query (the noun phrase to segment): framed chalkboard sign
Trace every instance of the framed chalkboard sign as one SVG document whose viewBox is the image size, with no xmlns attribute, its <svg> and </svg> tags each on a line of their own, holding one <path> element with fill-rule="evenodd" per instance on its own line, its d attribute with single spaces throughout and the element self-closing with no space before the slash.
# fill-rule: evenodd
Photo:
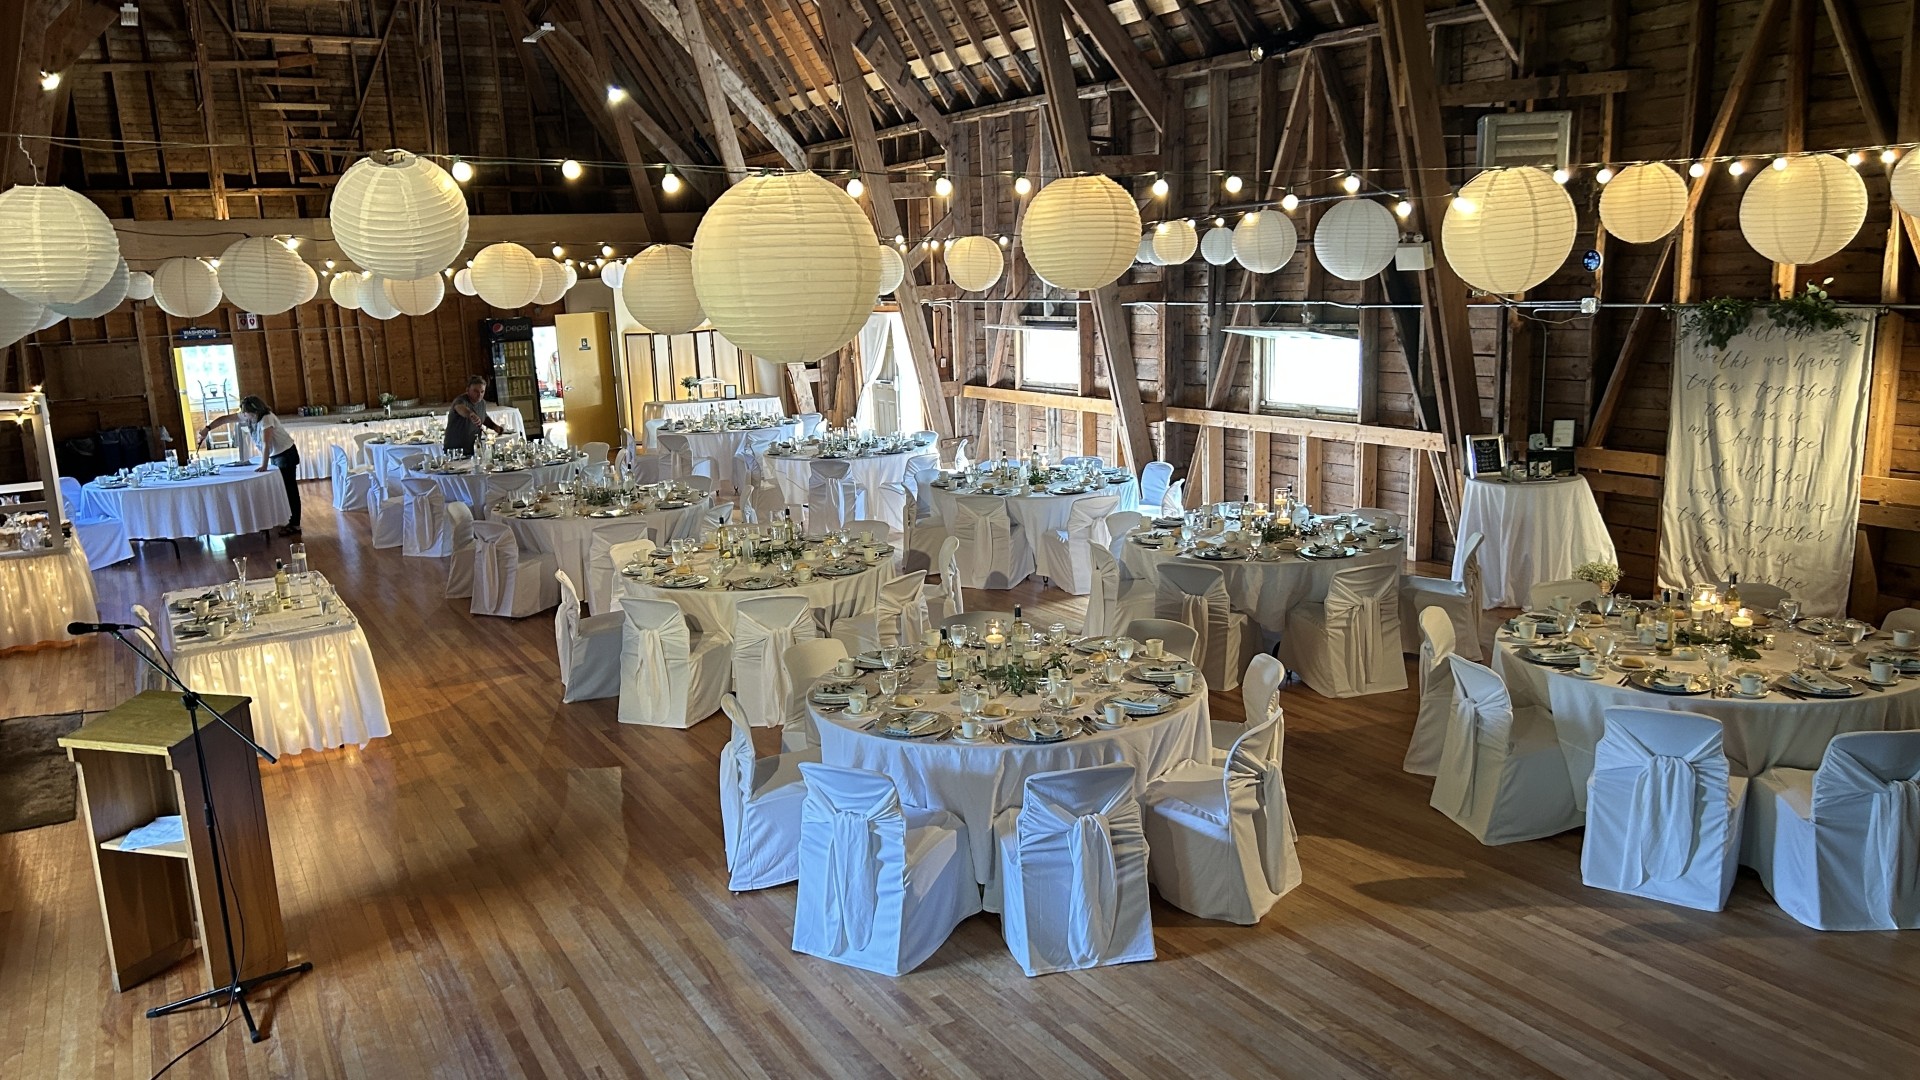
<svg viewBox="0 0 1920 1080">
<path fill-rule="evenodd" d="M 1504 434 L 1466 436 L 1466 451 L 1465 466 L 1467 474 L 1473 478 L 1497 478 L 1503 474 L 1507 461 L 1507 448 Z"/>
</svg>

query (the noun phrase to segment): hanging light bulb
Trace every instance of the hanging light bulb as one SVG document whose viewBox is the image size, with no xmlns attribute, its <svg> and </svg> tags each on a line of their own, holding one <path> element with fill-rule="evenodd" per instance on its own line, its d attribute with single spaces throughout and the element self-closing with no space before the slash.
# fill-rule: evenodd
<svg viewBox="0 0 1920 1080">
<path fill-rule="evenodd" d="M 336 267 L 336 261 L 332 259 L 328 259 L 323 262 L 326 269 L 331 270 Z"/>
<path fill-rule="evenodd" d="M 998 238 L 998 242 L 1001 247 L 1006 248 L 1010 247 L 1010 237 L 1004 234 Z"/>
<path fill-rule="evenodd" d="M 1470 215 L 1476 213 L 1478 208 L 1474 201 L 1456 193 L 1451 202 L 1452 209 L 1458 213 L 1465 215 Z"/>
<path fill-rule="evenodd" d="M 1860 151 L 1856 150 L 1849 153 L 1846 157 L 1847 164 L 1856 168 L 1863 164 L 1865 157 Z"/>
<path fill-rule="evenodd" d="M 442 270 L 443 276 L 450 279 L 454 276 L 454 269 L 450 266 Z"/>
<path fill-rule="evenodd" d="M 1784 171 L 1787 167 L 1787 160 L 1785 156 L 1779 156 L 1772 160 L 1772 168 L 1777 171 Z"/>
<path fill-rule="evenodd" d="M 574 180 L 580 178 L 584 170 L 580 163 L 573 159 L 566 159 L 561 164 L 561 173 L 565 179 Z"/>
<path fill-rule="evenodd" d="M 1412 203 L 1408 200 L 1402 199 L 1395 204 L 1394 211 L 1397 216 L 1403 220 L 1407 219 L 1412 213 L 1414 208 Z"/>
<path fill-rule="evenodd" d="M 1151 186 L 1151 192 L 1154 197 L 1159 198 L 1164 198 L 1168 195 L 1170 188 L 1168 181 L 1163 177 L 1158 177 L 1153 182 Z"/>
<path fill-rule="evenodd" d="M 1016 194 L 1023 197 L 1031 193 L 1032 187 L 1031 180 L 1024 174 L 1020 174 L 1014 179 L 1013 188 Z"/>
<path fill-rule="evenodd" d="M 1728 168 L 1729 174 L 1736 177 L 1743 175 L 1746 170 L 1746 166 L 1744 162 L 1737 159 L 1729 163 Z"/>
<path fill-rule="evenodd" d="M 1343 179 L 1341 183 L 1344 190 L 1350 194 L 1358 193 L 1362 183 L 1360 177 L 1354 173 L 1349 173 Z"/>
<path fill-rule="evenodd" d="M 1235 173 L 1226 177 L 1223 187 L 1225 192 L 1229 194 L 1238 194 L 1244 186 L 1244 182 L 1240 176 Z"/>
<path fill-rule="evenodd" d="M 457 182 L 464 183 L 469 181 L 473 178 L 474 172 L 473 166 L 463 159 L 455 159 L 452 163 L 450 173 Z"/>
<path fill-rule="evenodd" d="M 564 257 L 565 253 L 564 247 L 556 244 L 552 248 L 552 256 L 556 259 L 560 259 Z"/>
<path fill-rule="evenodd" d="M 1614 175 L 1614 171 L 1609 167 L 1603 166 L 1595 175 L 1596 182 L 1603 185 L 1611 181 Z"/>
<path fill-rule="evenodd" d="M 610 245 L 603 244 L 600 249 L 600 253 L 603 258 L 610 258 L 614 253 L 614 248 Z"/>
<path fill-rule="evenodd" d="M 668 194 L 678 193 L 682 186 L 682 182 L 678 175 L 670 168 L 664 172 L 661 182 L 662 190 Z"/>
<path fill-rule="evenodd" d="M 303 240 L 297 236 L 289 236 L 283 239 L 284 245 L 290 250 L 298 250 Z"/>
<path fill-rule="evenodd" d="M 1689 175 L 1694 178 L 1699 178 L 1704 176 L 1706 172 L 1706 164 L 1700 161 L 1696 161 L 1689 165 L 1688 170 Z"/>
<path fill-rule="evenodd" d="M 617 105 L 627 99 L 627 92 L 621 87 L 617 85 L 609 85 L 606 90 L 606 99 L 609 105 Z"/>
<path fill-rule="evenodd" d="M 943 173 L 936 178 L 934 185 L 934 191 L 937 196 L 944 198 L 951 196 L 953 189 L 952 181 Z"/>
<path fill-rule="evenodd" d="M 1563 167 L 1555 170 L 1552 174 L 1552 178 L 1556 184 L 1565 185 L 1571 179 L 1571 174 L 1569 170 Z"/>
<path fill-rule="evenodd" d="M 1894 164 L 1898 158 L 1898 153 L 1893 147 L 1888 147 L 1881 152 L 1880 159 L 1881 163 L 1889 165 Z"/>
<path fill-rule="evenodd" d="M 1290 190 L 1285 193 L 1280 201 L 1280 205 L 1284 211 L 1292 212 L 1297 209 L 1300 204 L 1300 198 Z"/>
<path fill-rule="evenodd" d="M 903 233 L 897 233 L 893 241 L 898 245 L 904 246 L 906 243 L 906 239 Z"/>
<path fill-rule="evenodd" d="M 865 186 L 861 179 L 857 177 L 853 177 L 848 182 L 845 189 L 849 197 L 858 198 L 864 194 Z"/>
<path fill-rule="evenodd" d="M 50 92 L 57 90 L 61 84 L 62 78 L 61 73 L 41 71 L 39 83 L 43 91 Z"/>
<path fill-rule="evenodd" d="M 1225 227 L 1225 221 L 1224 217 L 1216 216 L 1212 223 L 1214 227 L 1219 228 Z"/>
</svg>

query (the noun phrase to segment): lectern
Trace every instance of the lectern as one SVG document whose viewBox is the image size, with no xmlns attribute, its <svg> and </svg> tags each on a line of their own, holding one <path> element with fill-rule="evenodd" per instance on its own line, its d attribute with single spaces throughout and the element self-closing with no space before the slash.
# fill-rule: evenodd
<svg viewBox="0 0 1920 1080">
<path fill-rule="evenodd" d="M 190 717 L 178 694 L 148 690 L 58 740 L 78 769 L 81 808 L 88 829 L 114 987 L 121 992 L 168 968 L 198 948 L 208 985 L 221 986 L 233 978 L 224 948 L 201 781 L 194 751 Z M 201 734 L 225 860 L 226 888 L 242 981 L 285 967 L 287 954 L 257 760 L 248 746 L 217 722 L 203 722 Z M 126 834 L 165 815 L 181 816 L 185 840 L 157 847 L 122 850 Z M 202 700 L 252 737 L 248 698 L 209 694 Z"/>
</svg>

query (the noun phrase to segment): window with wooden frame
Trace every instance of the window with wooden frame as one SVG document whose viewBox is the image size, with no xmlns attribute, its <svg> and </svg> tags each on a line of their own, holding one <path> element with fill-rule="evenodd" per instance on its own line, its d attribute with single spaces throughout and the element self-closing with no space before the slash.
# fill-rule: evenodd
<svg viewBox="0 0 1920 1080">
<path fill-rule="evenodd" d="M 1018 382 L 1022 388 L 1078 393 L 1081 367 L 1080 333 L 1075 325 L 1026 324 L 1018 332 L 1017 346 Z"/>
<path fill-rule="evenodd" d="M 1362 373 L 1360 343 L 1357 336 L 1317 330 L 1262 330 L 1251 343 L 1257 366 L 1260 410 L 1300 416 L 1353 420 L 1359 416 Z"/>
</svg>

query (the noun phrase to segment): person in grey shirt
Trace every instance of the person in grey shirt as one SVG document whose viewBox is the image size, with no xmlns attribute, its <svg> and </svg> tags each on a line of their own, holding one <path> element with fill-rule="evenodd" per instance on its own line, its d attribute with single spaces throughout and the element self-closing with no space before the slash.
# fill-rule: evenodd
<svg viewBox="0 0 1920 1080">
<path fill-rule="evenodd" d="M 465 454 L 472 454 L 479 429 L 483 425 L 497 433 L 504 433 L 505 428 L 487 417 L 487 404 L 484 398 L 486 379 L 480 376 L 471 376 L 468 382 L 465 392 L 455 398 L 447 415 L 443 449 L 449 451 L 457 450 Z"/>
</svg>

